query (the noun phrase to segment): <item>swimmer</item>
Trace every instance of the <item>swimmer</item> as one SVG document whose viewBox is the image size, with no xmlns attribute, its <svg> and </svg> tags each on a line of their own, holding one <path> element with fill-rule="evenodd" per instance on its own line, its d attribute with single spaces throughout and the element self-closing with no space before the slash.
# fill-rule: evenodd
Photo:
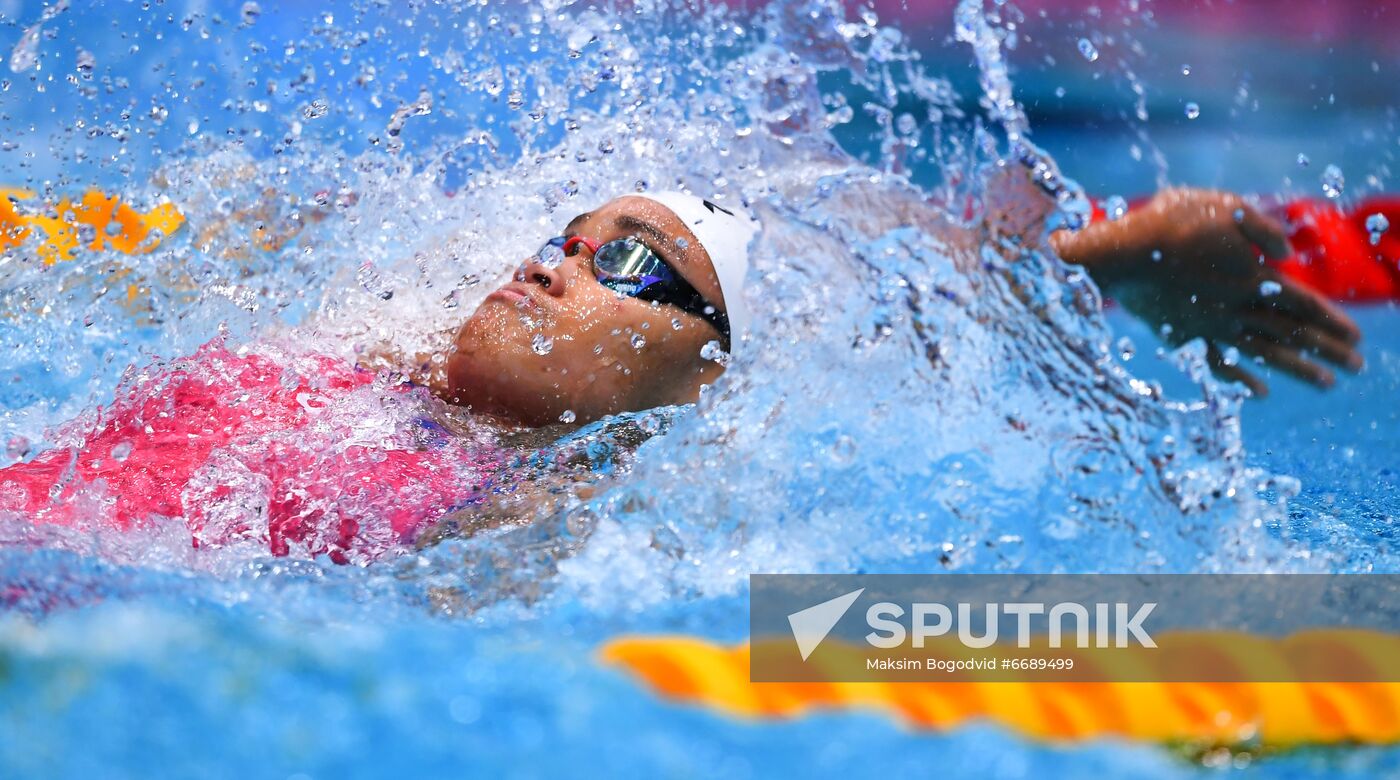
<svg viewBox="0 0 1400 780">
<path fill-rule="evenodd" d="M 569 413 L 581 422 L 620 412 L 696 401 L 701 387 L 715 381 L 724 368 L 705 356 L 705 345 L 738 346 L 750 319 L 739 287 L 748 265 L 748 242 L 757 225 L 738 209 L 721 207 L 688 194 L 622 196 L 575 218 L 506 284 L 489 295 L 458 332 L 446 375 L 433 388 L 444 400 L 528 425 L 548 424 Z M 1242 382 L 1260 397 L 1268 391 L 1264 381 L 1224 357 L 1230 346 L 1320 387 L 1331 387 L 1336 378 L 1323 361 L 1355 372 L 1363 364 L 1356 347 L 1361 334 L 1352 319 L 1327 299 L 1260 261 L 1262 256 L 1279 261 L 1292 254 L 1284 226 L 1233 194 L 1185 189 L 1162 192 L 1121 220 L 1097 222 L 1078 232 L 1058 231 L 1051 240 L 1063 259 L 1083 266 L 1106 293 L 1155 327 L 1169 326 L 1173 344 L 1204 337 L 1214 369 L 1224 378 Z M 532 344 L 552 343 L 547 355 L 533 354 Z M 645 338 L 646 350 L 631 348 L 629 339 Z"/>
<path fill-rule="evenodd" d="M 563 493 L 584 497 L 602 478 L 582 470 L 518 485 L 520 451 L 503 451 L 479 426 L 449 436 L 443 421 L 419 413 L 429 392 L 498 432 L 591 422 L 618 413 L 691 403 L 725 371 L 720 350 L 742 352 L 751 320 L 742 286 L 758 224 L 738 208 L 675 192 L 621 196 L 572 219 L 483 301 L 458 331 L 442 372 L 426 388 L 400 383 L 375 391 L 383 375 L 330 358 L 251 344 L 232 351 L 216 340 L 193 356 L 126 379 L 111 405 L 64 434 L 71 443 L 0 471 L 0 510 L 19 511 L 37 524 L 126 529 L 181 518 L 196 547 L 251 543 L 276 555 L 327 556 L 340 563 L 359 563 L 436 538 L 519 522 Z M 1119 220 L 1051 236 L 1063 258 L 1083 266 L 1107 293 L 1155 326 L 1170 325 L 1173 339 L 1206 338 L 1218 372 L 1263 394 L 1263 383 L 1222 356 L 1230 346 L 1323 387 L 1335 380 L 1318 359 L 1352 370 L 1360 367 L 1356 324 L 1326 299 L 1260 262 L 1260 255 L 1282 259 L 1290 250 L 1283 227 L 1232 194 L 1175 189 Z M 381 437 L 350 441 L 318 421 L 401 407 L 406 426 Z M 897 224 L 933 218 L 915 205 L 880 216 Z M 1019 228 L 1029 237 L 1044 223 L 1023 214 Z"/>
</svg>

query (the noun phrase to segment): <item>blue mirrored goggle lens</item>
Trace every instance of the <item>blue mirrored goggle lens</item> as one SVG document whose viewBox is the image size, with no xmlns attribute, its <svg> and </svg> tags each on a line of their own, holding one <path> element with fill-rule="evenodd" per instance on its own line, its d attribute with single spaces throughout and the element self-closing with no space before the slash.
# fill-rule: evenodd
<svg viewBox="0 0 1400 780">
<path fill-rule="evenodd" d="M 563 246 L 566 241 L 566 237 L 557 237 L 549 240 L 537 251 L 535 258 L 544 265 L 556 269 L 563 261 L 565 257 Z"/>
<path fill-rule="evenodd" d="M 612 241 L 600 247 L 593 259 L 599 281 L 610 288 L 634 296 L 654 284 L 671 281 L 675 278 L 674 271 L 646 245 L 635 239 L 628 238 Z"/>
</svg>

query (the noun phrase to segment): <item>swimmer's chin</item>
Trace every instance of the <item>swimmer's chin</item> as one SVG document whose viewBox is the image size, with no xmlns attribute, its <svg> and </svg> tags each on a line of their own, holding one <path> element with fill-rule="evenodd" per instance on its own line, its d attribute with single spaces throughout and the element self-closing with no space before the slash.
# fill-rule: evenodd
<svg viewBox="0 0 1400 780">
<path fill-rule="evenodd" d="M 517 388 L 507 377 L 486 375 L 461 364 L 449 367 L 447 392 L 439 394 L 447 403 L 467 409 L 472 415 L 491 420 L 501 425 L 534 428 L 543 427 L 558 422 L 565 406 L 563 397 Z M 464 378 L 460 373 L 464 371 L 468 373 Z"/>
<path fill-rule="evenodd" d="M 506 423 L 536 426 L 543 420 L 548 421 L 542 408 L 551 406 L 523 375 L 530 358 L 539 358 L 521 343 L 521 334 L 506 335 L 486 318 L 485 323 L 474 317 L 460 333 L 455 350 L 447 359 L 444 384 L 434 389 L 438 396 L 451 405 L 468 408 L 473 414 L 493 418 Z"/>
</svg>

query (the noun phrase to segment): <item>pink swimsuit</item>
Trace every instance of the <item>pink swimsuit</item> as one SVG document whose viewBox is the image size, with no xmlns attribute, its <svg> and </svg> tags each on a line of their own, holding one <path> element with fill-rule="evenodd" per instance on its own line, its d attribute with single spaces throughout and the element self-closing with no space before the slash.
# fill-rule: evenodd
<svg viewBox="0 0 1400 780">
<path fill-rule="evenodd" d="M 417 533 L 450 510 L 480 500 L 509 458 L 485 437 L 454 436 L 423 416 L 428 391 L 408 385 L 388 386 L 373 374 L 324 355 L 237 354 L 212 341 L 191 357 L 123 380 L 111 406 L 72 423 L 60 435 L 60 445 L 29 462 L 0 469 L 0 510 L 19 511 L 36 523 L 123 530 L 172 518 L 182 519 L 197 547 L 253 543 L 277 556 L 308 557 L 324 553 L 337 563 L 366 562 L 412 542 Z"/>
</svg>

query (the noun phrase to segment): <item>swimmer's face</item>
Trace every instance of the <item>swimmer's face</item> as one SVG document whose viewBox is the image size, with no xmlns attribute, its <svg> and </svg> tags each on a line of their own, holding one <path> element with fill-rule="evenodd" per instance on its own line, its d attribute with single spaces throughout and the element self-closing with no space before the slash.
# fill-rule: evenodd
<svg viewBox="0 0 1400 780">
<path fill-rule="evenodd" d="M 721 334 L 706 320 L 672 305 L 644 301 L 620 294 L 597 281 L 588 248 L 583 247 L 554 268 L 531 259 L 519 268 L 509 282 L 491 293 L 459 331 L 453 353 L 448 357 L 446 400 L 535 426 L 556 422 L 570 411 L 580 423 L 611 414 L 697 400 L 701 385 L 713 382 L 724 369 L 700 354 L 707 342 L 723 340 Z M 625 196 L 572 220 L 562 234 L 588 238 L 600 243 L 632 236 L 646 244 L 717 308 L 723 310 L 723 298 L 710 259 L 690 230 L 670 211 L 645 197 Z"/>
</svg>

